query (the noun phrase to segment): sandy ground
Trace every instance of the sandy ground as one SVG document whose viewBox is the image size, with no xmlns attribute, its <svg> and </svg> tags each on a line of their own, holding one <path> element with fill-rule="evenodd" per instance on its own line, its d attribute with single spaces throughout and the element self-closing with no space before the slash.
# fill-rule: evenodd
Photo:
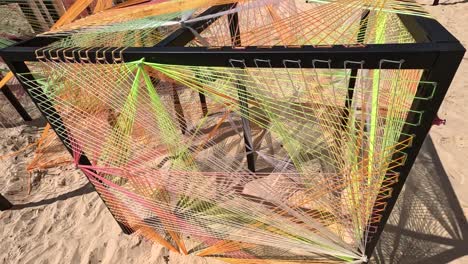
<svg viewBox="0 0 468 264">
<path fill-rule="evenodd" d="M 446 126 L 435 127 L 431 130 L 431 134 L 438 153 L 448 174 L 452 184 L 464 209 L 465 215 L 468 215 L 468 174 L 465 166 L 468 159 L 468 121 L 467 117 L 468 109 L 468 105 L 466 101 L 468 98 L 468 56 L 466 53 L 439 112 L 439 117 L 447 120 Z M 456 36 L 467 49 L 468 46 L 468 1 L 453 0 L 447 1 L 442 0 L 440 6 L 428 6 L 426 7 L 437 19 L 442 24 L 455 36 Z"/>
<path fill-rule="evenodd" d="M 36 172 L 29 175 L 26 171 L 26 167 L 32 159 L 34 152 L 29 150 L 16 157 L 1 160 L 0 167 L 1 182 L 0 187 L 0 192 L 5 196 L 15 205 L 12 210 L 0 212 L 0 263 L 160 263 L 165 263 L 164 256 L 169 255 L 171 263 L 206 263 L 204 259 L 189 256 L 185 257 L 175 254 L 170 254 L 160 246 L 144 240 L 136 235 L 125 235 L 114 220 L 102 201 L 82 173 L 71 164 L 50 169 L 43 172 Z M 34 141 L 42 130 L 33 125 L 24 125 L 11 128 L 0 128 L 0 142 L 4 143 L 0 148 L 0 156 L 19 149 Z M 68 155 L 63 147 L 56 154 Z M 28 195 L 28 178 L 31 178 L 31 191 Z"/>
<path fill-rule="evenodd" d="M 468 174 L 465 166 L 468 159 L 468 105 L 466 101 L 468 97 L 468 54 L 465 55 L 439 112 L 439 117 L 447 120 L 446 125 L 433 127 L 410 175 L 405 188 L 383 234 L 379 245 L 374 255 L 376 262 L 381 263 L 468 263 L 468 225 L 466 219 L 468 215 Z M 466 47 L 468 47 L 468 0 L 441 0 L 439 6 L 431 6 L 431 1 L 417 0 Z"/>
<path fill-rule="evenodd" d="M 137 236 L 124 235 L 102 202 L 82 174 L 71 165 L 63 166 L 29 176 L 25 169 L 34 155 L 31 149 L 18 156 L 0 160 L 0 192 L 15 204 L 14 209 L 0 213 L 0 263 L 165 263 L 164 256 L 169 255 L 170 263 L 208 263 L 205 259 L 178 256 Z M 468 158 L 468 106 L 465 102 L 468 98 L 468 55 L 466 55 L 450 89 L 440 112 L 440 117 L 447 119 L 447 125 L 433 128 L 425 144 L 383 235 L 372 262 L 379 263 L 468 263 L 468 243 L 466 239 L 468 232 L 466 217 L 468 213 L 468 181 L 464 166 Z M 441 6 L 432 7 L 425 1 L 428 10 L 468 47 L 468 2 L 464 0 L 441 0 Z M 23 147 L 37 139 L 41 129 L 32 124 L 0 129 L 0 156 Z M 28 195 L 28 181 L 30 177 L 32 187 Z"/>
<path fill-rule="evenodd" d="M 21 15 L 21 11 L 18 6 L 14 5 L 2 5 L 0 8 L 0 24 L 1 32 L 4 33 L 15 36 L 25 36 L 33 34 L 32 28 L 28 23 L 26 19 Z"/>
</svg>

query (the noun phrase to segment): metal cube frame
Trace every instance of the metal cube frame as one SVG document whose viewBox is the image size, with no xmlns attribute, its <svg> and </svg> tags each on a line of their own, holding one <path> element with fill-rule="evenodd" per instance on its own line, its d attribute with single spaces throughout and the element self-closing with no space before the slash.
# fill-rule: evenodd
<svg viewBox="0 0 468 264">
<path fill-rule="evenodd" d="M 406 158 L 404 165 L 394 169 L 399 175 L 398 181 L 391 186 L 392 191 L 384 196 L 377 197 L 374 209 L 378 208 L 381 213 L 379 216 L 370 215 L 381 219 L 377 224 L 369 224 L 368 228 L 374 231 L 366 244 L 365 255 L 370 258 L 426 136 L 431 128 L 433 121 L 463 57 L 465 50 L 458 40 L 434 19 L 422 17 L 398 14 L 399 18 L 417 43 L 409 44 L 388 44 L 313 46 L 285 46 L 262 47 L 256 46 L 238 47 L 241 41 L 239 33 L 232 30 L 236 26 L 231 24 L 232 47 L 183 47 L 195 37 L 189 29 L 182 27 L 152 47 L 109 48 L 112 52 L 103 52 L 98 48 L 78 51 L 66 50 L 46 52 L 41 55 L 48 59 L 60 58 L 62 60 L 72 57 L 78 61 L 86 55 L 89 63 L 103 62 L 114 63 L 116 52 L 125 61 L 134 61 L 143 58 L 148 62 L 155 62 L 165 64 L 199 66 L 214 66 L 231 67 L 230 60 L 243 60 L 246 67 L 255 67 L 254 59 L 269 60 L 272 68 L 284 68 L 283 60 L 300 60 L 303 68 L 328 68 L 328 65 L 315 66 L 313 62 L 318 60 L 329 61 L 330 68 L 339 69 L 352 69 L 351 76 L 361 69 L 418 69 L 423 70 L 421 81 L 438 83 L 431 100 L 414 100 L 401 133 L 400 141 L 404 140 L 405 135 L 415 135 L 411 146 L 402 151 Z M 38 61 L 36 51 L 54 42 L 58 38 L 44 37 L 37 37 L 1 50 L 0 54 L 15 75 L 25 74 L 22 79 L 34 83 L 35 81 L 24 61 Z M 61 120 L 59 115 L 50 102 L 45 102 L 48 112 L 41 111 L 47 119 Z M 217 19 L 213 18 L 207 21 L 197 21 L 193 27 L 200 33 Z M 232 7 L 231 5 L 209 7 L 201 16 L 216 13 Z M 419 85 L 415 97 L 429 97 L 430 93 Z M 405 61 L 400 66 L 393 64 L 381 64 L 382 60 Z M 51 125 L 56 130 L 66 131 L 62 122 L 56 122 Z M 88 158 L 84 154 L 80 158 L 80 164 L 90 165 Z M 231 23 L 238 23 L 237 13 L 229 14 Z M 125 224 L 118 223 L 127 235 L 132 232 Z M 255 171 L 255 164 L 247 157 L 249 170 Z M 206 106 L 204 95 L 200 93 L 200 101 L 202 108 Z M 346 65 L 347 61 L 364 61 L 363 65 L 350 64 Z M 346 107 L 351 106 L 352 93 L 347 96 Z M 63 142 L 66 138 L 65 134 L 57 132 Z M 409 125 L 420 121 L 419 127 Z M 422 117 L 414 113 L 424 111 Z M 350 86 L 354 86 L 354 81 L 350 81 Z M 389 186 L 381 186 L 383 191 Z M 71 154 L 71 148 L 66 145 Z"/>
</svg>

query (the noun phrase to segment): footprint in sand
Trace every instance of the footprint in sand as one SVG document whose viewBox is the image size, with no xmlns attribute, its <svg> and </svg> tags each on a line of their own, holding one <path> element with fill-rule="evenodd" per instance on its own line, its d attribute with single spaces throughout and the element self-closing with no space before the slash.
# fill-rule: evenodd
<svg viewBox="0 0 468 264">
<path fill-rule="evenodd" d="M 456 137 L 455 138 L 455 144 L 457 148 L 468 148 L 468 138 L 463 136 L 458 136 Z"/>
<path fill-rule="evenodd" d="M 439 143 L 442 145 L 444 145 L 451 144 L 453 142 L 452 137 L 442 137 L 439 139 Z"/>
</svg>

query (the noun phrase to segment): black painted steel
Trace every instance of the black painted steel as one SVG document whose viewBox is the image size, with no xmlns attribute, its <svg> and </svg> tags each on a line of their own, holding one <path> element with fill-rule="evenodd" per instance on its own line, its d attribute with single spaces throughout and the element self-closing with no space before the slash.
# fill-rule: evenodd
<svg viewBox="0 0 468 264">
<path fill-rule="evenodd" d="M 180 46 L 184 46 L 194 39 L 195 37 L 192 31 L 188 27 L 192 28 L 194 30 L 198 33 L 200 33 L 207 28 L 213 23 L 219 19 L 219 17 L 215 17 L 206 21 L 202 20 L 191 24 L 184 25 L 157 44 L 156 43 L 155 47 Z M 228 10 L 234 5 L 218 5 L 220 6 L 215 6 L 208 9 L 196 17 L 203 17 L 212 14 Z"/>
<path fill-rule="evenodd" d="M 201 33 L 204 29 L 208 28 L 211 24 L 218 20 L 219 17 L 215 17 L 206 21 L 202 20 L 198 22 L 185 26 L 181 27 L 161 41 L 153 47 L 168 47 L 185 46 L 194 39 L 195 39 L 195 35 L 193 33 L 188 27 L 189 26 L 198 33 Z M 220 6 L 215 6 L 208 9 L 198 16 L 196 17 L 201 17 L 215 13 L 225 11 L 231 8 L 236 5 L 218 5 Z M 199 98 L 202 112 L 205 117 L 208 113 L 208 110 L 205 95 L 201 92 L 199 92 Z M 186 122 L 183 116 L 183 111 L 179 109 L 179 111 L 180 124 L 183 134 L 186 130 Z M 177 96 L 177 91 L 174 91 L 174 96 Z M 176 99 L 178 100 L 180 105 L 180 100 Z"/>
<path fill-rule="evenodd" d="M 246 155 L 247 164 L 248 168 L 251 172 L 255 172 L 255 150 L 253 144 L 251 128 L 249 119 L 247 118 L 249 115 L 249 108 L 248 101 L 251 94 L 247 91 L 247 87 L 241 82 L 243 81 L 238 80 L 236 85 L 238 93 L 239 100 L 240 110 L 242 114 L 241 119 L 242 123 L 243 133 Z M 235 14 L 229 14 L 227 17 L 229 25 L 229 29 L 231 38 L 231 43 L 233 47 L 237 47 L 241 46 L 240 30 L 238 14 L 234 13 Z M 245 68 L 243 61 L 240 61 L 236 64 L 242 63 L 239 65 L 235 65 L 235 62 L 231 61 L 231 66 L 236 67 Z"/>
<path fill-rule="evenodd" d="M 73 51 L 72 49 L 46 52 L 41 52 L 39 47 L 25 47 L 13 46 L 0 50 L 0 54 L 5 60 L 16 61 L 37 61 L 36 50 L 40 57 L 52 60 L 58 58 L 63 61 L 67 57 L 73 57 L 76 61 L 86 63 L 97 63 L 96 55 L 103 58 L 103 62 L 114 63 L 114 58 L 121 55 L 124 61 L 136 61 L 144 57 L 146 62 L 166 64 L 196 66 L 211 66 L 230 67 L 229 59 L 245 60 L 246 67 L 255 67 L 254 59 L 270 60 L 272 68 L 284 68 L 283 60 L 301 60 L 301 68 L 314 68 L 311 60 L 331 60 L 330 67 L 334 68 L 343 69 L 346 61 L 365 61 L 363 69 L 374 69 L 379 68 L 380 60 L 384 59 L 391 60 L 406 60 L 401 69 L 423 69 L 431 67 L 439 51 L 443 49 L 452 49 L 457 47 L 452 43 L 417 43 L 415 44 L 374 44 L 363 46 L 345 46 L 341 45 L 321 47 L 308 46 L 294 47 L 275 46 L 271 47 L 222 47 L 218 48 L 196 47 L 154 47 L 126 48 L 121 52 L 121 48 L 110 48 L 102 55 L 102 49 L 96 48 L 86 50 Z M 384 69 L 398 69 L 398 65 L 386 64 Z M 350 68 L 361 68 L 356 64 Z M 80 60 L 87 57 L 88 56 L 90 60 Z M 292 65 L 291 67 L 300 67 Z"/>
<path fill-rule="evenodd" d="M 378 225 L 371 227 L 375 231 L 366 246 L 366 256 L 371 256 L 381 234 L 406 180 L 424 141 L 432 125 L 433 120 L 436 118 L 438 110 L 457 70 L 465 52 L 465 50 L 460 44 L 456 50 L 441 52 L 431 68 L 425 71 L 421 80 L 438 83 L 432 100 L 414 100 L 411 109 L 415 111 L 423 111 L 422 117 L 413 112 L 408 115 L 406 122 L 407 123 L 403 128 L 400 142 L 407 138 L 404 134 L 415 136 L 410 147 L 403 150 L 403 154 L 406 155 L 406 160 L 403 166 L 395 168 L 394 171 L 399 174 L 397 183 L 392 186 L 392 192 L 390 196 L 382 201 L 387 204 Z M 426 98 L 431 95 L 431 89 L 425 89 L 424 85 L 419 85 L 418 89 L 415 97 Z M 419 126 L 408 125 L 410 124 L 419 123 L 419 118 L 422 118 Z"/>
<path fill-rule="evenodd" d="M 0 89 L 3 94 L 21 117 L 25 121 L 31 121 L 32 119 L 28 113 L 21 104 L 11 91 L 8 85 L 5 85 L 4 87 Z M 1 80 L 1 75 L 0 78 Z"/>
<path fill-rule="evenodd" d="M 73 151 L 69 144 L 65 144 L 69 140 L 66 127 L 65 127 L 59 114 L 53 105 L 48 99 L 47 95 L 43 93 L 41 89 L 35 90 L 35 95 L 34 97 L 30 89 L 28 89 L 29 85 L 39 86 L 34 78 L 30 73 L 29 69 L 24 62 L 12 62 L 6 61 L 9 68 L 13 71 L 17 78 L 22 84 L 28 94 L 42 114 L 47 120 L 71 156 L 73 156 Z M 87 157 L 85 153 L 81 153 L 80 158 L 78 162 L 81 165 L 86 165 L 90 166 L 92 165 Z M 121 228 L 124 233 L 129 234 L 133 232 L 128 226 L 121 222 L 115 219 Z M 38 102 L 34 99 L 38 97 L 44 99 L 41 103 L 44 106 L 40 107 Z M 97 192 L 108 209 L 106 201 L 102 199 L 101 195 Z M 24 73 L 22 77 L 18 76 L 19 73 Z M 94 189 L 94 185 L 92 184 L 92 185 Z"/>
<path fill-rule="evenodd" d="M 342 126 L 343 128 L 347 127 L 347 122 L 352 104 L 356 82 L 358 71 L 360 69 L 354 68 L 351 71 L 347 89 L 348 90 L 346 99 L 345 100 L 345 107 L 342 120 Z M 362 43 L 366 35 L 368 21 L 367 19 L 369 15 L 370 12 L 367 10 L 363 12 L 363 13 L 360 20 L 360 28 L 358 32 L 357 41 L 358 43 Z M 364 63 L 364 61 L 361 62 Z M 356 64 L 356 62 L 353 63 Z"/>
<path fill-rule="evenodd" d="M 437 20 L 419 16 L 415 16 L 399 14 L 398 15 L 399 18 L 410 33 L 416 41 L 418 43 L 440 43 L 438 44 L 447 43 L 459 43 L 459 41 L 446 29 L 440 24 Z M 443 46 L 439 48 L 443 48 Z"/>
<path fill-rule="evenodd" d="M 399 181 L 393 185 L 393 191 L 382 200 L 387 205 L 380 214 L 381 220 L 376 224 L 369 225 L 372 235 L 366 244 L 365 255 L 370 258 L 374 249 L 400 193 L 405 181 L 425 138 L 429 131 L 437 112 L 463 56 L 465 50 L 456 38 L 434 19 L 398 14 L 399 18 L 414 38 L 417 43 L 399 44 L 377 44 L 345 46 L 341 45 L 325 46 L 310 46 L 238 47 L 241 41 L 238 28 L 231 24 L 233 45 L 229 47 L 182 47 L 195 37 L 186 27 L 180 29 L 154 47 L 139 48 L 133 47 L 124 49 L 116 48 L 103 54 L 98 48 L 92 48 L 86 51 L 54 51 L 43 53 L 37 51 L 56 39 L 39 38 L 0 50 L 0 54 L 16 74 L 29 72 L 23 61 L 37 61 L 36 55 L 49 59 L 57 58 L 64 60 L 65 56 L 72 57 L 79 61 L 84 57 L 91 58 L 84 63 L 96 63 L 99 56 L 105 61 L 113 64 L 116 53 L 125 61 L 134 61 L 143 58 L 148 62 L 179 65 L 232 67 L 231 61 L 242 61 L 244 67 L 256 67 L 255 60 L 269 61 L 269 66 L 276 68 L 284 68 L 284 60 L 301 61 L 301 63 L 289 67 L 318 68 L 352 69 L 351 75 L 355 76 L 358 69 L 424 69 L 423 80 L 438 83 L 433 100 L 415 100 L 406 121 L 407 124 L 415 123 L 418 118 L 414 111 L 424 111 L 420 126 L 405 125 L 400 140 L 406 139 L 407 135 L 415 135 L 412 145 L 403 151 L 406 161 L 404 165 L 393 170 L 399 174 Z M 242 88 L 241 82 L 238 87 L 241 104 L 245 103 L 249 95 Z M 417 96 L 424 97 L 429 90 L 420 85 L 417 91 Z M 204 113 L 206 113 L 206 102 L 203 94 L 199 94 Z M 313 65 L 312 60 L 330 61 L 330 64 Z M 403 61 L 403 64 L 386 63 L 381 65 L 381 60 Z M 54 129 L 65 129 L 61 123 L 53 125 Z M 197 26 L 197 32 L 201 32 L 208 24 Z M 353 95 L 349 94 L 346 104 L 349 108 Z M 345 64 L 350 61 L 365 61 L 361 64 Z M 46 117 L 59 114 L 55 113 L 43 113 Z M 232 13 L 230 21 L 237 20 Z M 212 8 L 228 8 L 233 6 L 224 6 Z M 354 86 L 351 81 L 349 86 Z"/>
<path fill-rule="evenodd" d="M 13 207 L 13 204 L 6 199 L 5 197 L 0 194 L 0 211 L 4 211 L 9 209 Z"/>
<path fill-rule="evenodd" d="M 239 22 L 239 18 L 237 13 L 232 13 L 234 14 L 229 14 L 227 17 L 229 25 L 229 29 L 231 38 L 231 43 L 233 47 L 240 47 L 241 45 L 240 29 Z M 235 4 L 234 7 L 236 6 Z"/>
<path fill-rule="evenodd" d="M 238 80 L 236 85 L 237 87 L 239 99 L 240 111 L 242 115 L 241 119 L 242 123 L 244 141 L 246 153 L 247 167 L 251 172 L 255 172 L 255 150 L 253 144 L 251 129 L 250 122 L 248 118 L 249 112 L 248 99 L 250 95 L 247 90 L 246 86 L 240 81 Z"/>
<path fill-rule="evenodd" d="M 398 174 L 398 182 L 392 185 L 392 192 L 387 196 L 379 200 L 379 203 L 384 203 L 385 207 L 382 213 L 379 214 L 380 220 L 377 224 L 370 224 L 369 228 L 372 232 L 366 244 L 365 254 L 370 258 L 375 248 L 400 194 L 411 169 L 436 116 L 439 108 L 458 68 L 465 52 L 465 48 L 461 45 L 457 39 L 452 35 L 435 20 L 425 18 L 400 15 L 403 22 L 415 39 L 417 41 L 430 41 L 430 44 L 439 47 L 436 58 L 431 66 L 425 68 L 421 81 L 434 82 L 438 85 L 431 100 L 414 100 L 410 112 L 407 117 L 399 141 L 403 141 L 407 139 L 407 135 L 414 135 L 411 146 L 396 154 L 391 158 L 394 160 L 405 155 L 405 161 L 404 165 L 396 168 L 392 171 Z M 421 98 L 427 98 L 431 96 L 431 89 L 425 89 L 424 84 L 420 84 L 416 92 L 416 97 Z M 420 123 L 419 127 L 410 124 Z M 418 112 L 424 112 L 421 117 Z M 378 206 L 376 202 L 374 209 Z"/>
</svg>

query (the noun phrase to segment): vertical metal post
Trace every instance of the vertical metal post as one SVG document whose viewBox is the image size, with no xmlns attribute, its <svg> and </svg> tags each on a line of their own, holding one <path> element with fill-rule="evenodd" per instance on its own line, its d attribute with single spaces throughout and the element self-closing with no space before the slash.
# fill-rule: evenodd
<svg viewBox="0 0 468 264">
<path fill-rule="evenodd" d="M 228 20 L 232 46 L 235 47 L 241 46 L 240 30 L 239 23 L 238 13 L 234 13 L 232 14 L 228 14 L 227 18 Z M 232 7 L 235 8 L 236 4 Z"/>
<path fill-rule="evenodd" d="M 238 92 L 241 116 L 246 154 L 247 164 L 248 168 L 251 172 L 255 172 L 255 158 L 253 142 L 250 124 L 250 122 L 247 117 L 249 116 L 249 112 L 248 99 L 250 96 L 244 84 L 239 80 L 238 80 L 236 85 Z M 239 23 L 238 13 L 228 14 L 227 20 L 228 19 L 229 26 L 231 39 L 231 43 L 233 47 L 241 46 L 240 30 Z M 244 69 L 246 65 L 242 65 L 241 68 Z"/>
<path fill-rule="evenodd" d="M 45 100 L 41 103 L 42 107 L 40 107 L 38 103 L 34 98 L 29 89 L 27 89 L 27 84 L 23 82 L 21 78 L 17 74 L 22 73 L 26 75 L 22 77 L 28 81 L 26 82 L 39 86 L 34 78 L 30 73 L 29 69 L 24 62 L 12 62 L 6 61 L 7 65 L 14 73 L 17 78 L 22 84 L 28 94 L 42 114 L 48 121 L 52 128 L 68 151 L 73 157 L 73 151 L 70 146 L 70 145 L 66 143 L 68 139 L 67 130 L 63 123 L 61 117 L 53 105 L 49 100 Z M 85 153 L 81 153 L 79 161 L 79 165 L 86 165 L 90 166 L 92 165 Z M 125 234 L 130 234 L 134 232 L 128 226 L 123 223 L 119 221 L 113 217 L 119 225 L 122 230 Z M 106 202 L 92 184 L 91 184 L 96 192 L 104 203 L 112 216 L 114 216 L 110 210 Z M 47 99 L 47 95 L 42 92 L 42 90 L 38 89 L 36 96 L 42 98 Z"/>
<path fill-rule="evenodd" d="M 358 71 L 358 69 L 352 69 L 351 72 L 348 87 L 348 91 L 345 103 L 345 109 L 343 114 L 343 118 L 342 122 L 343 128 L 347 128 L 347 122 L 352 104 L 356 82 L 357 75 Z M 370 12 L 369 10 L 365 10 L 362 15 L 360 21 L 360 26 L 357 37 L 357 42 L 363 44 L 367 29 L 367 18 Z"/>
<path fill-rule="evenodd" d="M 24 121 L 31 121 L 32 119 L 30 116 L 18 100 L 11 91 L 7 84 L 4 87 L 0 89 L 3 94 L 15 109 L 20 116 L 21 116 Z M 0 80 L 1 78 L 3 76 L 0 76 Z"/>
<path fill-rule="evenodd" d="M 392 187 L 392 192 L 385 198 L 379 201 L 386 204 L 380 220 L 376 225 L 369 225 L 375 231 L 366 244 L 365 255 L 370 258 L 376 246 L 387 221 L 407 178 L 413 164 L 432 125 L 432 121 L 436 118 L 437 112 L 442 102 L 465 53 L 464 48 L 458 44 L 450 51 L 441 52 L 435 61 L 433 67 L 425 71 L 422 78 L 423 81 L 436 82 L 437 86 L 434 94 L 432 100 L 414 100 L 411 109 L 417 111 L 424 111 L 422 117 L 415 113 L 411 112 L 407 115 L 406 124 L 402 130 L 402 135 L 399 140 L 400 142 L 408 138 L 403 134 L 415 135 L 411 146 L 402 151 L 406 156 L 406 160 L 403 166 L 393 169 L 399 176 L 398 181 Z M 431 94 L 430 89 L 424 89 L 423 84 L 419 84 L 415 97 L 428 98 Z M 418 122 L 421 117 L 420 125 L 416 127 L 410 125 Z M 394 158 L 402 156 L 400 154 L 396 154 Z M 371 217 L 379 217 L 377 215 Z"/>
<path fill-rule="evenodd" d="M 185 134 L 187 129 L 187 124 L 185 118 L 185 117 L 182 106 L 180 100 L 177 90 L 177 88 L 172 83 L 173 95 L 173 101 L 174 107 L 179 124 L 182 134 Z"/>
<path fill-rule="evenodd" d="M 181 134 L 185 134 L 187 129 L 187 124 L 185 118 L 185 116 L 183 110 L 177 90 L 174 83 L 171 83 L 173 103 L 175 112 L 176 112 L 176 117 L 178 121 L 180 130 L 181 129 Z M 160 80 L 150 75 L 150 79 L 154 87 L 157 87 L 160 81 Z"/>
<path fill-rule="evenodd" d="M 4 211 L 9 209 L 14 206 L 5 198 L 5 197 L 0 194 L 0 211 Z"/>
<path fill-rule="evenodd" d="M 246 156 L 248 169 L 252 172 L 255 172 L 255 156 L 254 151 L 253 140 L 251 132 L 250 122 L 247 117 L 249 116 L 248 99 L 250 97 L 244 84 L 239 80 L 238 80 L 236 85 L 238 90 L 239 101 L 240 107 L 242 125 L 243 129 L 244 141 L 246 152 Z"/>
<path fill-rule="evenodd" d="M 207 106 L 206 99 L 205 95 L 201 92 L 199 92 L 199 98 L 202 110 L 203 116 L 206 116 L 208 112 L 208 108 Z"/>
<path fill-rule="evenodd" d="M 184 46 L 195 38 L 193 32 L 186 27 L 184 27 L 177 30 L 158 43 L 155 47 L 163 47 Z M 220 18 L 216 17 L 210 19 L 206 21 L 200 21 L 190 25 L 196 32 L 200 33 L 209 26 Z M 228 4 L 226 5 L 222 5 L 211 7 L 198 16 L 200 17 L 227 10 L 236 4 Z M 200 90 L 199 95 L 200 104 L 203 116 L 206 116 L 208 113 L 208 109 L 205 95 Z"/>
</svg>

